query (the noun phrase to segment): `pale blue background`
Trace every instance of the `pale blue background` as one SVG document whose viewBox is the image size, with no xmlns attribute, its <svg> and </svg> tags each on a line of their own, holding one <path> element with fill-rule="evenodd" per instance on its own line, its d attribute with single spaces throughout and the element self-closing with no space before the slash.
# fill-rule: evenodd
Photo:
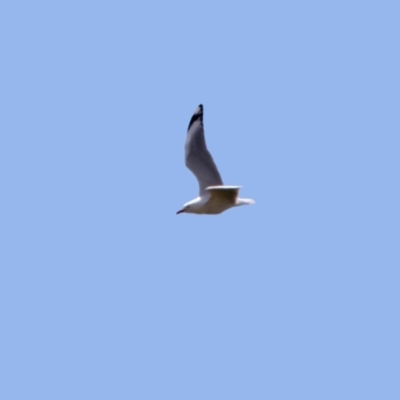
<svg viewBox="0 0 400 400">
<path fill-rule="evenodd" d="M 231 1 L 181 1 L 3 1 L 0 7 L 1 69 L 0 80 L 1 265 L 0 288 L 0 398 L 5 400 L 102 399 L 229 399 L 361 399 L 400 399 L 400 270 L 400 46 L 400 3 L 396 1 Z M 197 183 L 182 161 L 187 124 L 198 103 L 204 103 L 207 141 L 226 184 L 243 185 L 242 196 L 256 199 L 256 205 L 231 210 L 219 216 L 174 215 L 184 203 L 197 196 Z"/>
</svg>

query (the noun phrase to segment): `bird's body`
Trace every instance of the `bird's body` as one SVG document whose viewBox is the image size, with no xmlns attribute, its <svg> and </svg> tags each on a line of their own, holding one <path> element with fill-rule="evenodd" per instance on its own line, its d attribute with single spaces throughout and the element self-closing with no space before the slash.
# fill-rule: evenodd
<svg viewBox="0 0 400 400">
<path fill-rule="evenodd" d="M 183 208 L 176 213 L 213 214 L 219 214 L 232 207 L 254 203 L 253 199 L 244 199 L 237 197 L 241 186 L 224 186 L 222 179 L 212 157 L 207 148 L 204 135 L 203 118 L 203 106 L 200 104 L 193 115 L 189 124 L 185 146 L 185 164 L 191 170 L 198 180 L 199 186 L 199 196 L 185 204 Z"/>
<path fill-rule="evenodd" d="M 250 204 L 254 204 L 254 201 L 250 199 L 243 199 L 238 197 L 238 193 L 240 186 L 237 187 L 233 186 L 215 186 L 213 187 L 208 187 L 202 195 L 185 204 L 184 207 L 190 205 L 189 210 L 185 211 L 186 212 L 198 214 L 219 214 L 228 209 L 235 206 Z"/>
</svg>

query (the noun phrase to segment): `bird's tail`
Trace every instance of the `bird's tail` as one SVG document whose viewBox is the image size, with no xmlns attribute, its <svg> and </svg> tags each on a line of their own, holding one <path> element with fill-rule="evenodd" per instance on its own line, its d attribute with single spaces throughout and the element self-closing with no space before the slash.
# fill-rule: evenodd
<svg viewBox="0 0 400 400">
<path fill-rule="evenodd" d="M 238 198 L 237 201 L 236 205 L 248 205 L 255 204 L 255 201 L 252 199 L 242 198 Z"/>
</svg>

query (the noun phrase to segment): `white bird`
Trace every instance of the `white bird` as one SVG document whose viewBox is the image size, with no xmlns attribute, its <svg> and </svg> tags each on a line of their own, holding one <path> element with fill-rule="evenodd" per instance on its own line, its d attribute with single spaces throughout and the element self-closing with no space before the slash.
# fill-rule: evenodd
<svg viewBox="0 0 400 400">
<path fill-rule="evenodd" d="M 189 123 L 185 147 L 185 163 L 188 168 L 197 178 L 199 185 L 199 196 L 185 204 L 182 209 L 177 212 L 177 214 L 183 213 L 206 214 L 219 214 L 232 207 L 250 204 L 254 204 L 255 200 L 239 198 L 238 195 L 241 186 L 224 186 L 219 172 L 210 153 L 207 148 L 204 134 L 203 119 L 203 107 L 201 103 L 194 113 Z"/>
</svg>

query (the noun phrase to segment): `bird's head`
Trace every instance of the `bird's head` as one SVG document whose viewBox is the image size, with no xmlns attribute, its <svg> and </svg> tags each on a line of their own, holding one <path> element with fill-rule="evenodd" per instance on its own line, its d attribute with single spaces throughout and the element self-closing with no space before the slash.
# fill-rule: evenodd
<svg viewBox="0 0 400 400">
<path fill-rule="evenodd" d="M 176 212 L 176 214 L 185 213 L 194 213 L 195 211 L 194 212 L 194 207 L 189 203 L 187 204 L 185 204 L 182 209 Z"/>
<path fill-rule="evenodd" d="M 198 212 L 200 205 L 201 207 L 201 201 L 200 197 L 197 198 L 183 205 L 182 209 L 176 212 L 178 213 L 175 214 L 186 213 L 200 213 Z"/>
<path fill-rule="evenodd" d="M 184 213 L 187 212 L 187 207 L 184 206 L 181 210 L 177 211 L 176 214 Z"/>
</svg>

